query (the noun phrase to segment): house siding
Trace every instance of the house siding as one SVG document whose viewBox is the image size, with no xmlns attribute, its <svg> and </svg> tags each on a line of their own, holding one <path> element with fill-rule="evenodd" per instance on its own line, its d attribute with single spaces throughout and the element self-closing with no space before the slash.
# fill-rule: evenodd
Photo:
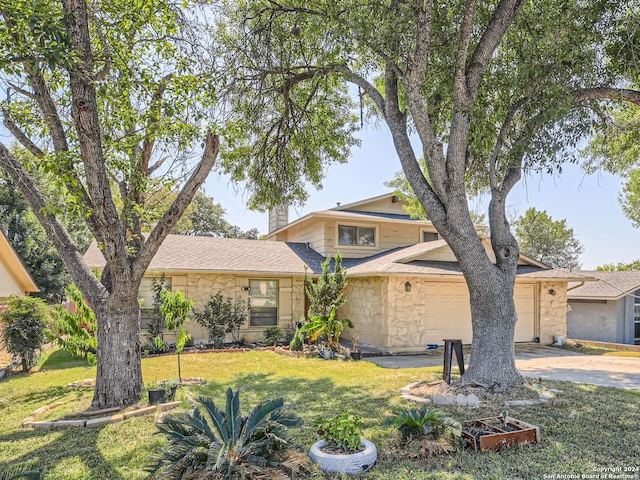
<svg viewBox="0 0 640 480">
<path fill-rule="evenodd" d="M 14 294 L 18 295 L 22 295 L 24 292 L 18 282 L 15 281 L 14 277 L 9 270 L 5 263 L 0 258 L 0 298 L 4 298 Z"/>
<path fill-rule="evenodd" d="M 624 343 L 623 339 L 618 333 L 618 313 L 620 309 L 624 310 L 624 302 L 620 302 L 613 300 L 606 301 L 606 303 L 599 303 L 591 302 L 587 303 L 577 302 L 572 302 L 570 299 L 569 304 L 571 309 L 567 314 L 567 335 L 571 338 L 577 339 L 619 343 Z"/>
</svg>

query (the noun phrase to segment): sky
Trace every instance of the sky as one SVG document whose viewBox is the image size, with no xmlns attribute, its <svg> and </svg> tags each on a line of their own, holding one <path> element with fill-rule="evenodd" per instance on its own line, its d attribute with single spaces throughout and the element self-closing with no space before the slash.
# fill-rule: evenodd
<svg viewBox="0 0 640 480">
<path fill-rule="evenodd" d="M 530 207 L 545 211 L 555 220 L 566 219 L 568 227 L 573 228 L 574 234 L 584 247 L 584 252 L 580 257 L 583 269 L 594 269 L 601 264 L 622 262 L 627 263 L 640 258 L 640 229 L 633 228 L 630 221 L 623 214 L 618 201 L 621 182 L 619 177 L 603 172 L 586 176 L 577 165 L 565 164 L 561 175 L 536 174 L 524 177 L 509 195 L 507 203 L 509 219 L 521 215 Z M 360 134 L 361 146 L 354 148 L 348 163 L 332 165 L 327 170 L 322 190 L 309 189 L 309 199 L 302 209 L 289 208 L 289 222 L 315 211 L 335 207 L 338 202 L 345 204 L 388 193 L 383 183 L 392 178 L 401 168 L 389 133 L 384 126 L 367 128 Z M 242 187 L 231 184 L 225 176 L 212 171 L 205 185 L 205 191 L 226 209 L 228 221 L 246 230 L 256 228 L 262 233 L 267 233 L 267 214 L 248 210 L 246 203 L 247 196 Z"/>
</svg>

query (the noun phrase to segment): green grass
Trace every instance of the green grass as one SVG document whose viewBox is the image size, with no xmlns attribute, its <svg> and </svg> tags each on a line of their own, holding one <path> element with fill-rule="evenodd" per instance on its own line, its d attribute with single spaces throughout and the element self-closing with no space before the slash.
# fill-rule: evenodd
<svg viewBox="0 0 640 480">
<path fill-rule="evenodd" d="M 417 462 L 394 454 L 395 432 L 383 425 L 394 408 L 410 404 L 398 398 L 398 389 L 412 381 L 437 379 L 441 374 L 440 368 L 384 369 L 367 362 L 346 362 L 288 358 L 267 351 L 231 354 L 196 354 L 182 356 L 183 377 L 198 376 L 210 380 L 207 386 L 181 390 L 180 395 L 208 394 L 221 401 L 227 386 L 242 389 L 241 400 L 244 411 L 262 399 L 282 396 L 297 409 L 308 427 L 295 431 L 296 440 L 307 449 L 317 438 L 309 427 L 317 415 L 332 416 L 348 410 L 361 415 L 367 425 L 365 436 L 375 442 L 379 450 L 379 464 L 364 477 L 371 479 L 531 479 L 560 474 L 591 474 L 596 467 L 639 466 L 640 446 L 636 440 L 640 417 L 640 393 L 569 383 L 545 381 L 544 386 L 561 389 L 563 393 L 546 405 L 509 409 L 510 415 L 540 426 L 543 440 L 540 445 L 519 447 L 499 453 L 478 453 L 467 451 Z M 66 405 L 46 415 L 50 418 L 88 407 L 93 391 L 66 389 L 67 383 L 94 376 L 96 369 L 55 350 L 44 361 L 40 371 L 27 375 L 16 375 L 0 381 L 0 397 L 10 400 L 10 406 L 0 411 L 0 471 L 18 465 L 44 469 L 47 479 L 135 480 L 145 478 L 144 468 L 149 454 L 165 441 L 155 434 L 154 416 L 137 417 L 98 429 L 63 429 L 46 431 L 20 427 L 22 420 L 38 407 L 63 400 Z M 143 359 L 144 383 L 178 376 L 175 356 Z M 447 408 L 446 413 L 461 420 L 501 414 L 503 409 L 496 407 L 475 409 Z"/>
<path fill-rule="evenodd" d="M 569 343 L 565 343 L 561 348 L 565 350 L 588 355 L 593 355 L 612 356 L 623 357 L 640 358 L 640 352 L 625 351 L 619 350 L 614 350 L 595 347 L 588 346 L 580 344 Z"/>
</svg>

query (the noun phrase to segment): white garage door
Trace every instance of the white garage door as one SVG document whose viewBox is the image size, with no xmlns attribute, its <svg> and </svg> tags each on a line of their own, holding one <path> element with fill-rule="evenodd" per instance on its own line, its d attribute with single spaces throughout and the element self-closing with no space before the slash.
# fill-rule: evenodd
<svg viewBox="0 0 640 480">
<path fill-rule="evenodd" d="M 442 344 L 442 339 L 449 338 L 460 338 L 466 344 L 470 344 L 472 340 L 472 329 L 468 290 L 465 284 L 435 284 L 427 283 L 420 286 L 420 294 L 424 300 L 423 308 L 419 308 L 424 314 L 424 327 L 428 337 L 427 343 Z M 529 342 L 534 340 L 535 332 L 535 307 L 534 303 L 535 295 L 534 285 L 517 285 L 514 297 L 519 320 L 516 325 L 515 342 Z"/>
</svg>

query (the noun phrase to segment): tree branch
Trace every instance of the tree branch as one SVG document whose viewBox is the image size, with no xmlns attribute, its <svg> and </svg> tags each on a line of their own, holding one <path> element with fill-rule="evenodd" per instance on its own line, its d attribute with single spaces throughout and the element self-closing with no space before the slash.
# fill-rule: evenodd
<svg viewBox="0 0 640 480">
<path fill-rule="evenodd" d="M 33 142 L 27 136 L 12 119 L 8 111 L 3 106 L 1 109 L 3 116 L 3 124 L 8 131 L 13 135 L 16 140 L 32 153 L 35 157 L 40 158 L 44 157 L 45 153 Z"/>
<path fill-rule="evenodd" d="M 88 191 L 95 207 L 94 212 L 98 230 L 103 233 L 103 253 L 110 267 L 112 276 L 128 278 L 129 266 L 124 232 L 121 228 L 118 211 L 114 203 L 104 158 L 93 71 L 93 56 L 91 48 L 89 31 L 87 5 L 83 0 L 62 0 L 65 21 L 71 45 L 77 55 L 78 60 L 68 66 L 72 99 L 72 114 L 80 148 L 80 152 L 85 168 Z"/>
<path fill-rule="evenodd" d="M 501 0 L 497 7 L 474 52 L 466 74 L 466 82 L 470 101 L 474 101 L 480 86 L 481 80 L 485 73 L 491 58 L 507 30 L 513 22 L 517 13 L 526 0 Z"/>
<path fill-rule="evenodd" d="M 205 146 L 202 158 L 195 170 L 178 195 L 171 206 L 162 217 L 141 247 L 133 263 L 132 269 L 134 278 L 142 277 L 152 259 L 157 252 L 162 242 L 170 232 L 192 200 L 198 190 L 204 182 L 215 163 L 219 150 L 219 138 L 209 132 L 206 139 Z"/>
<path fill-rule="evenodd" d="M 502 147 L 503 147 L 506 136 L 513 123 L 513 121 L 518 110 L 528 102 L 528 98 L 524 97 L 511 106 L 507 115 L 503 123 L 497 138 L 489 160 L 489 173 L 490 187 L 491 189 L 498 188 L 497 169 L 497 165 Z"/>
<path fill-rule="evenodd" d="M 0 165 L 11 178 L 29 204 L 33 212 L 41 223 L 49 238 L 56 246 L 74 282 L 85 287 L 85 291 L 92 293 L 92 302 L 105 301 L 108 296 L 107 291 L 85 263 L 82 256 L 65 228 L 53 214 L 47 213 L 47 202 L 27 172 L 20 163 L 9 151 L 4 144 L 0 142 Z"/>
</svg>

